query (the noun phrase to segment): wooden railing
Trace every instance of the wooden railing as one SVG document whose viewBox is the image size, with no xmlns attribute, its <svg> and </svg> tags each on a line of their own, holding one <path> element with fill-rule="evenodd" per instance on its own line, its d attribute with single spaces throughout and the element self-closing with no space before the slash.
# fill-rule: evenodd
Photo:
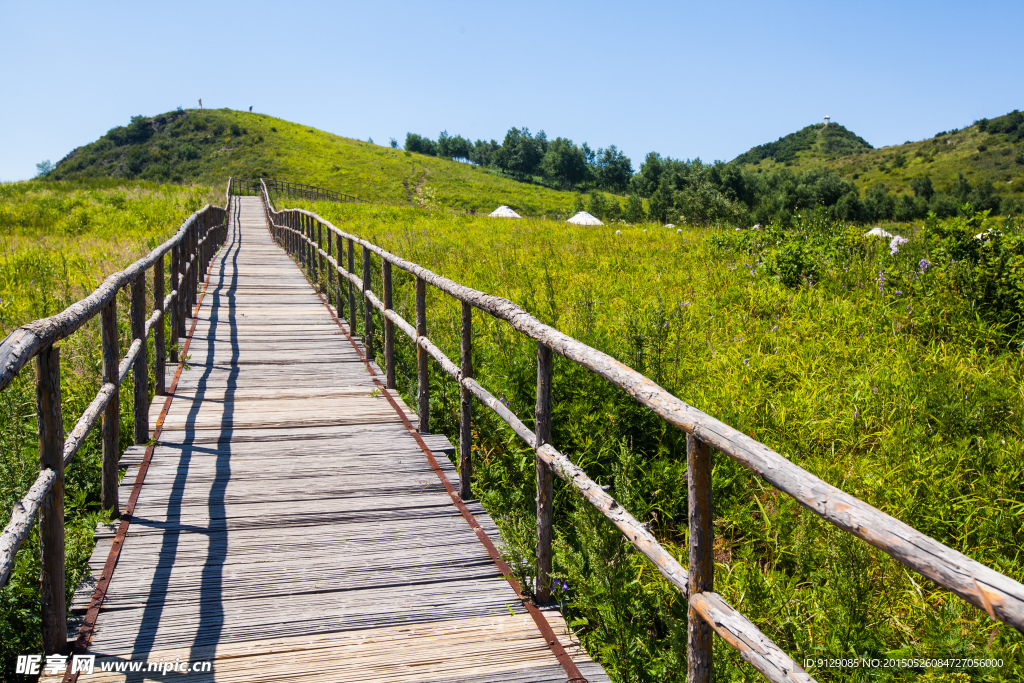
<svg viewBox="0 0 1024 683">
<path fill-rule="evenodd" d="M 186 335 L 185 322 L 197 300 L 198 287 L 213 256 L 226 237 L 226 209 L 208 205 L 192 214 L 171 238 L 132 265 L 107 277 L 95 291 L 56 315 L 20 326 L 0 342 L 0 391 L 6 388 L 29 362 L 35 359 L 40 474 L 21 502 L 15 504 L 11 519 L 0 535 L 0 589 L 8 582 L 18 549 L 30 533 L 38 516 L 41 561 L 43 654 L 62 654 L 67 648 L 65 589 L 64 472 L 97 422 L 102 417 L 102 454 L 101 505 L 115 517 L 120 515 L 118 468 L 120 429 L 120 386 L 131 372 L 133 388 L 133 443 L 144 444 L 150 440 L 149 410 L 150 406 L 147 341 L 152 333 L 154 350 L 155 395 L 166 394 L 165 320 L 169 312 L 171 363 L 177 363 L 178 340 Z M 60 348 L 56 345 L 96 316 L 100 315 L 102 356 L 102 387 L 65 439 L 61 409 Z M 130 288 L 131 345 L 120 360 L 117 319 L 117 294 L 124 287 Z M 153 310 L 146 312 L 146 274 L 152 269 Z M 165 296 L 164 260 L 169 252 L 171 292 Z M 230 206 L 231 183 L 229 179 L 225 205 Z"/>
<path fill-rule="evenodd" d="M 268 179 L 260 180 L 234 180 L 233 189 L 235 195 L 259 196 L 261 182 L 265 185 L 269 192 L 283 194 L 289 197 L 295 197 L 317 201 L 358 202 L 358 198 L 352 195 L 338 192 L 307 184 L 286 182 Z"/>
<path fill-rule="evenodd" d="M 535 450 L 537 463 L 537 564 L 535 597 L 542 604 L 550 599 L 552 504 L 552 471 L 566 481 L 620 530 L 688 600 L 688 681 L 704 683 L 711 680 L 712 660 L 711 631 L 716 632 L 770 681 L 811 681 L 810 675 L 713 590 L 713 546 L 711 470 L 713 448 L 738 462 L 823 519 L 865 541 L 1019 631 L 1024 631 L 1024 585 L 954 550 L 818 478 L 752 438 L 689 405 L 637 371 L 547 325 L 508 300 L 465 287 L 342 230 L 311 211 L 296 209 L 274 210 L 265 185 L 260 188 L 267 221 L 276 240 L 318 281 L 320 273 L 328 273 L 339 317 L 346 317 L 354 334 L 359 328 L 355 291 L 363 300 L 364 345 L 368 359 L 375 358 L 372 309 L 377 309 L 383 318 L 386 388 L 395 389 L 394 328 L 410 337 L 417 349 L 418 410 L 421 433 L 430 431 L 428 358 L 433 358 L 460 386 L 459 495 L 470 498 L 471 400 L 475 396 Z M 620 388 L 687 435 L 689 544 L 687 569 L 674 559 L 645 527 L 551 443 L 552 352 L 586 368 Z M 505 321 L 519 332 L 537 341 L 537 390 L 535 430 L 531 431 L 518 417 L 473 379 L 471 317 L 472 307 Z M 427 283 L 461 302 L 461 363 L 449 359 L 427 336 L 425 290 Z M 393 310 L 392 267 L 406 271 L 415 277 L 415 327 Z M 381 259 L 381 298 L 371 288 L 373 254 Z M 354 273 L 356 244 L 362 251 L 362 277 Z"/>
</svg>

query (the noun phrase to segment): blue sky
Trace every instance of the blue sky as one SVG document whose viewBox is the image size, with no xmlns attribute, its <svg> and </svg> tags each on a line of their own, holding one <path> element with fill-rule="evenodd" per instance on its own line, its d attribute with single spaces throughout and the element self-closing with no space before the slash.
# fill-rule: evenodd
<svg viewBox="0 0 1024 683">
<path fill-rule="evenodd" d="M 2 89 L 0 112 L 0 180 L 31 178 L 37 161 L 58 159 L 137 114 L 154 115 L 182 106 L 248 108 L 346 136 L 386 143 L 411 131 L 434 137 L 443 129 L 472 138 L 501 139 L 511 125 L 598 146 L 619 145 L 637 166 L 652 149 L 676 158 L 726 159 L 819 120 L 827 113 L 877 147 L 900 143 L 1024 107 L 1024 60 L 1019 43 L 1024 27 L 1023 2 L 597 2 L 187 2 L 0 2 Z"/>
</svg>

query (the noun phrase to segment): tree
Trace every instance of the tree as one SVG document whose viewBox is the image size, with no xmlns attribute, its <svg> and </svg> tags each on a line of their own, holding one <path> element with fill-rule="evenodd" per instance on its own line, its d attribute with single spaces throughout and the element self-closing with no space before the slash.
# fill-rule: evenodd
<svg viewBox="0 0 1024 683">
<path fill-rule="evenodd" d="M 660 177 L 663 171 L 664 164 L 660 154 L 653 152 L 648 153 L 637 174 L 632 177 L 630 185 L 631 191 L 641 197 L 650 197 L 657 189 L 660 183 Z"/>
<path fill-rule="evenodd" d="M 407 133 L 404 150 L 432 156 L 436 156 L 437 152 L 436 144 L 430 139 L 413 133 Z"/>
<path fill-rule="evenodd" d="M 550 143 L 540 165 L 541 172 L 548 180 L 570 190 L 575 185 L 586 179 L 589 169 L 583 151 L 574 145 L 572 140 L 559 137 Z"/>
<path fill-rule="evenodd" d="M 606 149 L 598 149 L 596 156 L 596 174 L 597 184 L 600 188 L 610 192 L 624 193 L 633 174 L 633 170 L 630 159 L 623 154 L 614 144 Z"/>
<path fill-rule="evenodd" d="M 587 211 L 592 215 L 599 218 L 605 218 L 605 203 L 602 194 L 594 190 L 590 195 Z"/>
<path fill-rule="evenodd" d="M 399 145 L 397 139 L 393 137 L 391 137 L 389 141 L 389 144 L 392 149 L 397 149 Z"/>
<path fill-rule="evenodd" d="M 916 196 L 922 198 L 926 203 L 930 200 L 934 194 L 934 190 L 932 181 L 929 175 L 913 177 L 910 182 L 910 186 Z"/>
<path fill-rule="evenodd" d="M 37 177 L 44 177 L 54 170 L 55 167 L 49 159 L 48 159 L 36 164 L 37 173 L 36 174 Z"/>
<path fill-rule="evenodd" d="M 546 138 L 536 139 L 530 135 L 529 129 L 525 127 L 521 130 L 513 127 L 507 133 L 501 146 L 494 155 L 494 164 L 503 170 L 521 179 L 529 178 L 535 174 L 543 157 L 543 148 L 547 143 Z"/>
<path fill-rule="evenodd" d="M 865 211 L 869 220 L 879 221 L 882 220 L 892 220 L 895 213 L 896 203 L 896 199 L 889 191 L 885 183 L 879 183 L 866 192 L 864 201 Z"/>
<path fill-rule="evenodd" d="M 950 193 L 958 204 L 968 203 L 972 188 L 971 184 L 962 171 L 960 171 L 951 189 Z"/>
<path fill-rule="evenodd" d="M 488 142 L 478 139 L 474 144 L 469 157 L 471 161 L 482 166 L 489 166 L 494 164 L 494 156 L 500 147 L 496 140 L 491 140 Z"/>
<path fill-rule="evenodd" d="M 626 205 L 623 211 L 623 219 L 629 223 L 640 223 L 646 221 L 646 214 L 642 200 L 637 194 L 630 194 L 627 200 Z"/>
</svg>

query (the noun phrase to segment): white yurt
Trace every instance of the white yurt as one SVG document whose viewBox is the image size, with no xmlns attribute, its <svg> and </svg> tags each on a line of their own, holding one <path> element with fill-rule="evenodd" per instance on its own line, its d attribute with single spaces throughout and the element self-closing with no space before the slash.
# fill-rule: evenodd
<svg viewBox="0 0 1024 683">
<path fill-rule="evenodd" d="M 875 237 L 892 238 L 893 235 L 879 227 L 875 227 L 863 234 L 866 237 Z"/>
<path fill-rule="evenodd" d="M 604 225 L 599 219 L 585 211 L 580 211 L 570 218 L 567 222 L 572 224 L 589 226 Z"/>
<path fill-rule="evenodd" d="M 491 217 L 508 218 L 520 218 L 522 217 L 509 207 L 505 205 L 502 205 L 488 215 Z"/>
</svg>

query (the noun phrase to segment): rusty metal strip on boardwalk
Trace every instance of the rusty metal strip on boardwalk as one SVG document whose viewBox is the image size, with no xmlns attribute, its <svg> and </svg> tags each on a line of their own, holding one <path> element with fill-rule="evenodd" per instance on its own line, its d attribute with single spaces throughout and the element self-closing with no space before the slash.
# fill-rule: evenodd
<svg viewBox="0 0 1024 683">
<path fill-rule="evenodd" d="M 115 569 L 139 495 L 151 461 L 152 455 L 162 430 L 164 421 L 171 405 L 192 337 L 198 322 L 198 313 L 209 285 L 213 266 L 219 256 L 215 255 L 208 267 L 202 292 L 200 293 L 192 315 L 192 323 L 179 354 L 179 362 L 162 408 L 155 425 L 151 441 L 146 449 L 130 495 L 123 512 L 107 558 L 72 650 L 74 654 L 83 654 L 87 651 L 93 635 L 97 618 Z M 63 683 L 77 683 L 80 672 L 71 673 L 72 661 L 69 659 Z"/>
<path fill-rule="evenodd" d="M 545 617 L 537 606 L 524 597 L 521 587 L 489 537 L 459 495 L 437 462 L 433 454 L 411 422 L 400 405 L 381 381 L 360 347 L 343 324 L 320 291 L 310 282 L 322 302 L 354 348 L 366 367 L 372 379 L 394 409 L 423 452 L 431 468 L 438 477 L 462 516 L 474 531 L 494 563 L 513 589 L 531 616 L 548 646 L 567 675 L 569 683 L 587 683 L 587 679 L 583 676 L 570 656 L 565 650 Z"/>
</svg>

